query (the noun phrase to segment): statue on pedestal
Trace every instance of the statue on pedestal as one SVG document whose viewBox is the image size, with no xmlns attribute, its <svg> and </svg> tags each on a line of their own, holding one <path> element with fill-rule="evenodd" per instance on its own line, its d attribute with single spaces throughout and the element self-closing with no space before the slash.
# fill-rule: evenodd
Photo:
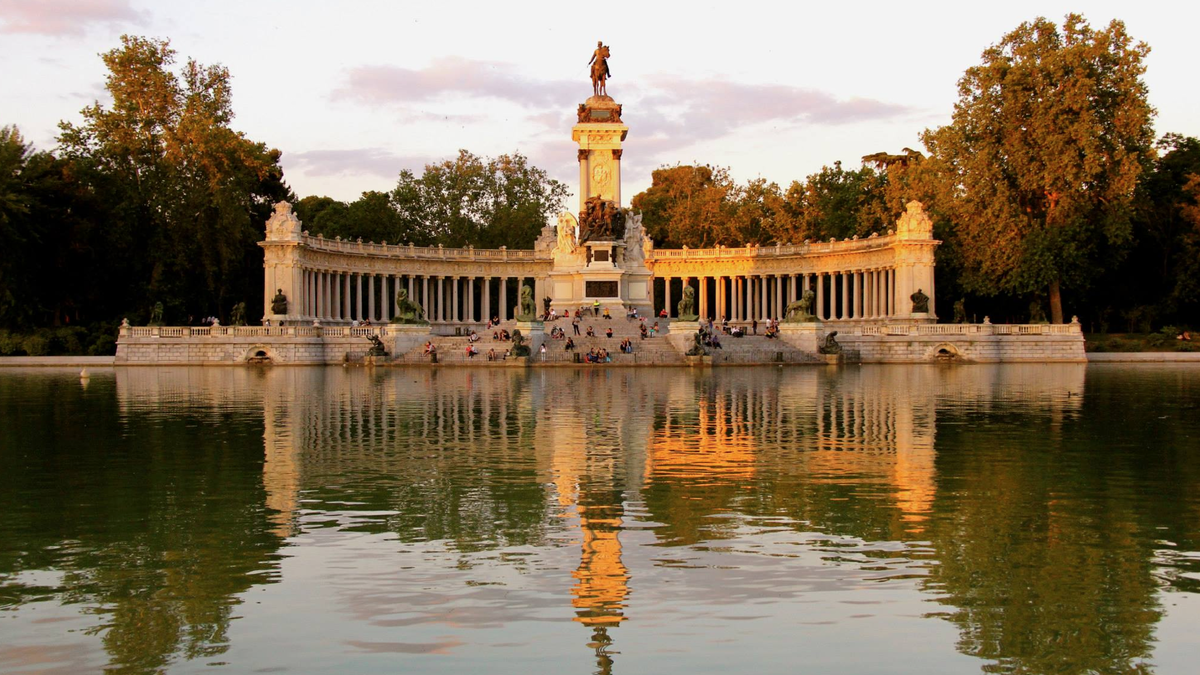
<svg viewBox="0 0 1200 675">
<path fill-rule="evenodd" d="M 365 337 L 371 342 L 371 346 L 367 352 L 367 356 L 378 357 L 386 357 L 388 353 L 380 338 L 376 335 L 370 335 Z"/>
<path fill-rule="evenodd" d="M 277 289 L 277 293 L 274 297 L 271 304 L 271 310 L 274 315 L 286 315 L 288 311 L 288 301 L 286 296 L 281 289 Z"/>
<path fill-rule="evenodd" d="M 1029 307 L 1030 313 L 1030 324 L 1044 324 L 1049 323 L 1039 300 L 1036 299 L 1031 302 Z"/>
<path fill-rule="evenodd" d="M 683 287 L 683 298 L 677 303 L 678 316 L 678 320 L 683 321 L 695 321 L 699 318 L 695 311 L 695 289 L 689 285 Z"/>
<path fill-rule="evenodd" d="M 816 316 L 812 313 L 812 308 L 815 297 L 815 293 L 810 289 L 806 289 L 803 293 L 801 299 L 790 303 L 787 306 L 784 321 L 786 323 L 808 323 L 816 321 Z"/>
<path fill-rule="evenodd" d="M 391 319 L 391 323 L 402 324 L 417 324 L 424 325 L 429 323 L 422 318 L 424 311 L 419 305 L 409 299 L 407 289 L 402 288 L 397 291 L 396 298 L 396 315 Z"/>
<path fill-rule="evenodd" d="M 839 331 L 833 331 L 826 335 L 824 340 L 818 347 L 818 352 L 822 354 L 842 354 L 842 346 L 837 342 L 835 338 Z"/>
<path fill-rule="evenodd" d="M 687 356 L 703 356 L 707 355 L 707 351 L 704 345 L 704 334 L 702 329 L 698 329 L 694 335 L 694 341 L 692 347 L 684 354 Z"/>
<path fill-rule="evenodd" d="M 608 65 L 608 59 L 610 55 L 609 47 L 603 44 L 602 40 L 597 42 L 597 47 L 589 63 L 591 67 L 590 72 L 595 96 L 606 96 L 606 80 L 610 75 L 610 71 Z"/>
<path fill-rule="evenodd" d="M 960 300 L 956 301 L 953 306 L 954 318 L 954 323 L 961 324 L 967 322 L 965 307 L 965 298 L 960 298 Z"/>
<path fill-rule="evenodd" d="M 535 321 L 537 317 L 536 310 L 536 305 L 533 298 L 533 289 L 528 285 L 523 285 L 520 290 L 519 309 L 515 320 L 522 322 L 528 322 Z"/>
<path fill-rule="evenodd" d="M 598 196 L 593 196 L 584 201 L 584 209 L 579 220 L 580 224 L 580 243 L 591 241 L 608 241 L 624 239 L 625 234 L 625 213 L 614 201 L 604 200 Z"/>
<path fill-rule="evenodd" d="M 511 335 L 511 339 L 513 346 L 512 352 L 515 357 L 529 357 L 531 352 L 530 346 L 525 343 L 524 337 L 519 329 L 514 329 Z"/>
<path fill-rule="evenodd" d="M 912 302 L 912 313 L 929 313 L 929 296 L 923 293 L 923 289 L 919 289 L 909 297 Z"/>
</svg>

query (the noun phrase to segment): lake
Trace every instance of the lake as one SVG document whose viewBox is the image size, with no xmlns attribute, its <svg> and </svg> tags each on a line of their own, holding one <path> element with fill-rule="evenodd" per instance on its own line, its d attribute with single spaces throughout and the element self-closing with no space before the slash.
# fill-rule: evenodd
<svg viewBox="0 0 1200 675">
<path fill-rule="evenodd" d="M 0 369 L 0 673 L 67 672 L 516 673 L 825 673 L 1193 673 L 1200 651 L 1200 365 L 1033 365 L 530 369 L 280 367 L 276 368 L 97 368 L 86 382 L 67 369 Z"/>
</svg>

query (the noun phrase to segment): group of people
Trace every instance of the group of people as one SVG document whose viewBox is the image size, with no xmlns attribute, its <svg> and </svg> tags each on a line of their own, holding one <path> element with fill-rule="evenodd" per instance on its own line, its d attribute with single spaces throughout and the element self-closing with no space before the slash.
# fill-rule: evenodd
<svg viewBox="0 0 1200 675">
<path fill-rule="evenodd" d="M 749 334 L 758 336 L 759 321 L 753 318 L 750 323 L 750 330 L 748 333 L 745 326 L 730 326 L 728 318 L 722 315 L 721 320 L 721 326 L 722 332 L 733 337 L 743 337 Z M 765 320 L 764 324 L 765 328 L 764 335 L 768 338 L 779 338 L 779 320 L 770 318 Z M 711 333 L 714 329 L 714 322 L 710 319 L 708 322 L 708 329 Z"/>
</svg>

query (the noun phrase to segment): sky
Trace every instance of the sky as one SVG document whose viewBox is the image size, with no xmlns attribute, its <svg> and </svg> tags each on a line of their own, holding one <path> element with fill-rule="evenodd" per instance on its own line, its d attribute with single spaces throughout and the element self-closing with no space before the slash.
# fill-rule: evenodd
<svg viewBox="0 0 1200 675">
<path fill-rule="evenodd" d="M 235 129 L 282 152 L 285 178 L 296 194 L 352 200 L 365 190 L 391 190 L 400 171 L 454 157 L 460 148 L 488 157 L 518 151 L 574 190 L 579 182 L 575 146 L 570 137 L 576 106 L 592 94 L 587 64 L 598 39 L 611 47 L 609 94 L 624 105 L 623 195 L 628 198 L 649 186 L 653 169 L 682 162 L 727 166 L 738 182 L 761 176 L 785 186 L 836 162 L 856 168 L 864 154 L 920 147 L 920 132 L 949 122 L 962 72 L 980 61 L 981 52 L 1024 21 L 1044 16 L 1060 23 L 1067 12 L 1080 12 L 1098 29 L 1119 18 L 1133 37 L 1150 45 L 1146 76 L 1158 132 L 1200 136 L 1200 88 L 1194 85 L 1194 27 L 1200 20 L 1200 5 L 1159 2 L 856 2 L 468 2 L 264 1 L 0 0 L 0 125 L 15 124 L 37 149 L 53 149 L 59 120 L 79 122 L 82 107 L 106 99 L 101 53 L 117 47 L 122 33 L 169 39 L 180 60 L 225 65 L 232 74 Z"/>
</svg>

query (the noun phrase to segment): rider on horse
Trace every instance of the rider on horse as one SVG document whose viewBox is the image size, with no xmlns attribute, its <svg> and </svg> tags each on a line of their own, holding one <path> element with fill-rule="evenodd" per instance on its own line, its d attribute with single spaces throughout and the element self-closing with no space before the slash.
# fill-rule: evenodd
<svg viewBox="0 0 1200 675">
<path fill-rule="evenodd" d="M 595 95 L 606 95 L 606 79 L 611 76 L 607 62 L 610 55 L 609 47 L 603 44 L 603 41 L 598 41 L 597 48 L 594 52 L 589 64 L 591 67 L 591 77 Z"/>
</svg>

